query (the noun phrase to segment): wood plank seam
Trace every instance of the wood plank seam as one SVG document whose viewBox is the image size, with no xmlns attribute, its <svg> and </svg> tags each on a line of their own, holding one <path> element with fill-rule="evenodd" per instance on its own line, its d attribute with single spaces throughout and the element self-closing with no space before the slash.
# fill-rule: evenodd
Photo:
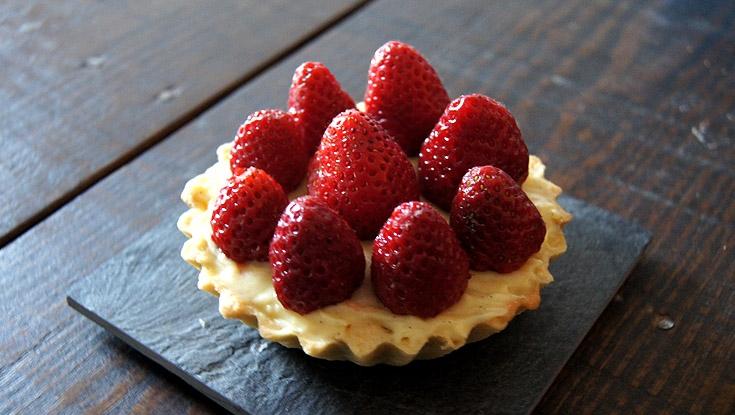
<svg viewBox="0 0 735 415">
<path fill-rule="evenodd" d="M 39 211 L 17 225 L 4 235 L 0 235 L 0 249 L 10 243 L 94 185 L 118 169 L 133 161 L 139 156 L 180 129 L 218 103 L 234 93 L 250 81 L 299 50 L 339 23 L 366 6 L 372 0 L 360 0 L 355 4 L 317 27 L 269 59 L 263 62 L 234 81 L 185 112 L 134 147 L 110 162 Z M 171 99 L 170 94 L 176 94 L 176 86 L 169 86 L 155 97 L 162 102 Z"/>
</svg>

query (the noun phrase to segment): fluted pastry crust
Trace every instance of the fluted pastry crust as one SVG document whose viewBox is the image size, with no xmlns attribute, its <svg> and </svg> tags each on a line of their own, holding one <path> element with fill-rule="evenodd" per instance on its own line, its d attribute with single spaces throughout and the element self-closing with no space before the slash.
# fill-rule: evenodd
<svg viewBox="0 0 735 415">
<path fill-rule="evenodd" d="M 198 288 L 219 297 L 219 311 L 225 318 L 238 319 L 259 330 L 262 337 L 292 348 L 300 348 L 311 356 L 332 360 L 347 360 L 366 366 L 378 364 L 403 365 L 415 359 L 430 359 L 444 355 L 470 342 L 481 340 L 504 329 L 513 317 L 524 310 L 534 310 L 540 305 L 540 289 L 554 280 L 548 269 L 550 260 L 567 250 L 562 227 L 572 216 L 555 201 L 562 189 L 544 178 L 545 167 L 537 156 L 530 157 L 528 178 L 523 185 L 524 190 L 539 210 L 546 224 L 547 232 L 543 246 L 520 269 L 508 274 L 489 272 L 473 272 L 466 291 L 458 303 L 431 319 L 392 314 L 373 294 L 369 276 L 371 243 L 363 242 L 367 263 L 365 281 L 350 300 L 303 315 L 285 309 L 277 299 L 271 281 L 271 269 L 268 263 L 257 262 L 238 264 L 226 257 L 211 241 L 211 214 L 217 194 L 230 174 L 229 163 L 231 143 L 218 147 L 218 162 L 186 184 L 181 199 L 191 208 L 178 219 L 178 227 L 188 238 L 182 249 L 182 257 L 199 270 Z M 288 196 L 290 200 L 305 193 L 304 184 Z"/>
</svg>

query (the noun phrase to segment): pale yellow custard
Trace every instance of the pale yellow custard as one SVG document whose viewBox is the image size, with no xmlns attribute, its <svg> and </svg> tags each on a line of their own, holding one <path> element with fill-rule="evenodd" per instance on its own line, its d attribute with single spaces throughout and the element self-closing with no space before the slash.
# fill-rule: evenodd
<svg viewBox="0 0 735 415">
<path fill-rule="evenodd" d="M 198 287 L 219 297 L 219 311 L 226 318 L 239 319 L 258 330 L 263 338 L 291 347 L 301 347 L 308 355 L 331 360 L 349 360 L 361 365 L 387 364 L 403 365 L 415 359 L 430 359 L 446 354 L 470 342 L 480 340 L 503 329 L 517 313 L 540 306 L 540 289 L 554 280 L 548 270 L 549 260 L 567 250 L 562 226 L 572 218 L 555 200 L 562 190 L 544 177 L 544 166 L 536 156 L 530 156 L 529 175 L 522 188 L 540 211 L 548 230 L 543 245 L 519 270 L 506 274 L 490 272 L 473 272 L 466 291 L 459 302 L 435 317 L 428 319 L 394 314 L 382 305 L 372 292 L 369 273 L 372 242 L 362 242 L 367 264 L 365 278 L 362 285 L 349 300 L 304 315 L 285 309 L 277 299 L 272 283 L 270 263 L 260 262 L 238 264 L 226 257 L 212 241 L 210 220 L 217 194 L 231 173 L 229 166 L 231 142 L 217 148 L 218 162 L 186 184 L 181 198 L 191 208 L 178 219 L 178 227 L 188 238 L 182 249 L 181 256 L 200 271 Z M 303 185 L 289 195 L 290 200 L 306 193 Z"/>
</svg>

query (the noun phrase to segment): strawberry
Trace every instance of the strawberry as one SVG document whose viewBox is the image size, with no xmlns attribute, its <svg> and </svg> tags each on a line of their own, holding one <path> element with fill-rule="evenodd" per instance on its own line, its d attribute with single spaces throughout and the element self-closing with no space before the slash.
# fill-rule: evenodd
<svg viewBox="0 0 735 415">
<path fill-rule="evenodd" d="M 231 153 L 230 167 L 235 174 L 251 166 L 264 170 L 282 185 L 286 191 L 291 191 L 299 185 L 305 174 L 308 161 L 308 156 L 304 147 L 303 133 L 289 114 L 276 109 L 258 111 L 250 115 L 238 130 Z"/>
<path fill-rule="evenodd" d="M 339 83 L 327 67 L 320 62 L 304 62 L 295 71 L 289 93 L 288 105 L 289 111 L 295 118 L 297 122 L 303 129 L 307 152 L 310 156 L 317 147 L 327 126 L 336 115 L 347 109 L 356 107 L 354 101 L 341 87 Z"/>
<path fill-rule="evenodd" d="M 410 162 L 398 145 L 379 124 L 365 114 L 351 108 L 335 117 L 327 129 L 317 151 L 312 160 L 308 178 L 308 194 L 318 197 L 339 213 L 353 228 L 361 239 L 371 239 L 376 234 L 395 206 L 405 201 L 417 200 L 419 196 L 416 174 Z"/>
<path fill-rule="evenodd" d="M 250 167 L 239 174 L 232 176 L 221 190 L 215 204 L 211 219 L 213 241 L 229 258 L 237 262 L 258 261 L 266 261 L 268 256 L 268 246 L 281 213 L 288 203 L 287 197 L 281 186 L 270 176 L 262 170 Z"/>
<path fill-rule="evenodd" d="M 470 169 L 464 176 L 452 204 L 450 223 L 470 257 L 472 269 L 480 271 L 491 270 L 503 273 L 511 272 L 523 265 L 530 256 L 539 250 L 544 240 L 546 231 L 545 224 L 536 206 L 531 202 L 518 183 L 501 169 L 491 166 L 483 166 Z"/>
<path fill-rule="evenodd" d="M 317 309 L 348 299 L 361 284 L 364 277 L 365 259 L 361 243 L 346 221 L 319 199 L 307 195 L 293 200 L 284 211 L 275 230 L 269 253 L 270 262 L 273 269 L 273 283 L 278 299 L 284 307 L 301 314 L 306 314 Z"/>
<path fill-rule="evenodd" d="M 450 100 L 435 70 L 417 50 L 410 45 L 397 41 L 390 41 L 378 49 L 371 61 L 365 98 L 366 112 L 377 120 L 395 139 L 409 156 L 415 155 L 443 112 Z"/>
<path fill-rule="evenodd" d="M 450 104 L 422 147 L 419 162 L 419 177 L 423 195 L 428 199 L 444 209 L 448 210 L 463 175 L 471 168 L 476 166 L 493 165 L 503 170 L 521 184 L 527 177 L 529 160 L 528 151 L 515 120 L 508 110 L 501 104 L 483 95 L 473 94 L 459 97 Z"/>
<path fill-rule="evenodd" d="M 383 304 L 395 314 L 409 314 L 425 318 L 433 317 L 458 302 L 466 288 L 470 277 L 468 259 L 453 231 L 441 215 L 430 204 L 423 202 L 407 202 L 398 206 L 382 228 L 374 243 L 371 265 L 371 275 L 374 292 Z"/>
</svg>

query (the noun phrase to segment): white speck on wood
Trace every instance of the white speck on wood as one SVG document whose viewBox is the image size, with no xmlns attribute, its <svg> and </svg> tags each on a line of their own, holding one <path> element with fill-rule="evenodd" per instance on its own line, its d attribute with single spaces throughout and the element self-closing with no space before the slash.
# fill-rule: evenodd
<svg viewBox="0 0 735 415">
<path fill-rule="evenodd" d="M 664 315 L 658 317 L 658 320 L 656 325 L 658 329 L 664 330 L 668 330 L 672 329 L 675 325 L 674 321 L 668 316 Z"/>
<path fill-rule="evenodd" d="M 85 60 L 83 66 L 88 67 L 92 67 L 94 68 L 102 66 L 106 61 L 106 57 L 104 55 L 101 55 L 97 56 L 91 56 L 86 59 Z"/>
<path fill-rule="evenodd" d="M 717 148 L 717 143 L 707 141 L 706 137 L 709 124 L 706 120 L 699 123 L 698 125 L 691 128 L 691 132 L 699 142 L 707 148 L 713 150 Z"/>
<path fill-rule="evenodd" d="M 178 97 L 182 94 L 182 88 L 178 87 L 171 86 L 161 91 L 157 96 L 157 100 L 163 102 L 169 101 Z"/>
<path fill-rule="evenodd" d="M 555 74 L 551 76 L 551 82 L 558 86 L 568 86 L 572 85 L 572 82 L 568 79 L 562 76 Z"/>
<path fill-rule="evenodd" d="M 42 27 L 43 23 L 43 21 L 34 21 L 30 22 L 26 22 L 21 25 L 18 29 L 19 34 L 20 33 L 27 33 L 38 29 Z"/>
<path fill-rule="evenodd" d="M 206 328 L 207 324 L 206 321 L 200 318 L 198 320 L 199 324 L 201 327 L 202 328 Z"/>
</svg>

